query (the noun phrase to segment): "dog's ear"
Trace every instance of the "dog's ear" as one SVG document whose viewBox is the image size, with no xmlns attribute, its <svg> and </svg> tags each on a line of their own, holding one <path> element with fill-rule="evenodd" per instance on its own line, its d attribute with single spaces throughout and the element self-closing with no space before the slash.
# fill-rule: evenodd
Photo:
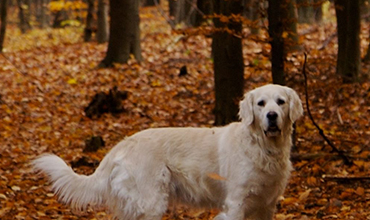
<svg viewBox="0 0 370 220">
<path fill-rule="evenodd" d="M 254 120 L 253 105 L 253 93 L 251 92 L 249 92 L 244 95 L 244 99 L 240 102 L 239 107 L 240 108 L 239 112 L 239 116 L 243 123 L 244 123 L 249 126 L 250 125 L 252 124 Z"/>
<path fill-rule="evenodd" d="M 301 101 L 298 95 L 294 90 L 289 88 L 288 95 L 290 100 L 289 107 L 289 115 L 290 119 L 293 123 L 299 118 L 303 115 L 303 109 Z"/>
</svg>

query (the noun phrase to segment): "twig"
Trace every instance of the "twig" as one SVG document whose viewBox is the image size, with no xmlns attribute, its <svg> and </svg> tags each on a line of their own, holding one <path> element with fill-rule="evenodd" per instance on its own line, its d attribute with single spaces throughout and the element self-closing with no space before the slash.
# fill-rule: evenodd
<svg viewBox="0 0 370 220">
<path fill-rule="evenodd" d="M 305 97 L 307 112 L 310 119 L 314 125 L 318 130 L 320 135 L 323 137 L 327 144 L 331 147 L 332 151 L 336 152 L 343 160 L 346 165 L 351 165 L 353 164 L 351 160 L 349 160 L 349 159 L 342 150 L 340 150 L 337 148 L 335 146 L 324 133 L 324 132 L 315 121 L 312 115 L 309 107 L 308 94 L 307 78 L 306 69 L 307 55 L 308 54 L 304 53 L 304 60 L 302 72 L 304 76 L 305 94 L 306 97 Z"/>
</svg>

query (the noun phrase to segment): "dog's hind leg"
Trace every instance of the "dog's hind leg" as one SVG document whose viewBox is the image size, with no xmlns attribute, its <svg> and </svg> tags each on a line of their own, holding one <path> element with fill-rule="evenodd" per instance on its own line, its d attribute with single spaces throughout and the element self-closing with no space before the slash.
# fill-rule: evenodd
<svg viewBox="0 0 370 220">
<path fill-rule="evenodd" d="M 118 171 L 119 175 L 112 175 L 116 177 L 111 179 L 112 195 L 115 201 L 114 203 L 119 204 L 115 210 L 115 217 L 121 220 L 160 220 L 168 207 L 169 192 L 170 172 L 166 166 L 160 166 L 162 165 L 154 166 L 156 169 L 136 169 L 131 167 L 132 170 L 127 170 L 128 164 L 124 164 L 123 166 L 117 167 L 111 172 L 114 174 Z"/>
<path fill-rule="evenodd" d="M 143 220 L 161 220 L 163 215 L 168 208 L 169 193 L 170 175 L 169 169 L 165 166 L 155 175 L 151 174 L 150 182 L 148 182 L 142 186 L 140 192 L 142 196 L 137 203 L 141 204 L 143 215 L 138 219 Z"/>
</svg>

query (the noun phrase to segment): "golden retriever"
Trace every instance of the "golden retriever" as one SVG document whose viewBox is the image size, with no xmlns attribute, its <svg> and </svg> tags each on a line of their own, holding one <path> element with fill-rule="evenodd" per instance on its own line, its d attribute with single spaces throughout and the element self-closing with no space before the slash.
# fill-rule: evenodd
<svg viewBox="0 0 370 220">
<path fill-rule="evenodd" d="M 201 128 L 158 128 L 141 131 L 121 141 L 108 153 L 94 173 L 90 176 L 78 175 L 58 156 L 46 154 L 33 161 L 35 168 L 47 174 L 51 180 L 53 189 L 63 202 L 77 209 L 85 208 L 89 204 L 94 206 L 106 205 L 118 219 L 125 220 L 159 220 L 166 211 L 169 204 L 178 203 L 191 205 L 197 207 L 215 207 L 222 210 L 214 219 L 220 220 L 227 219 L 236 220 L 250 218 L 261 220 L 272 220 L 278 197 L 283 193 L 292 169 L 289 158 L 291 145 L 292 124 L 303 114 L 302 104 L 296 92 L 288 87 L 273 85 L 267 85 L 248 92 L 240 103 L 240 122 L 235 122 L 223 127 Z"/>
</svg>

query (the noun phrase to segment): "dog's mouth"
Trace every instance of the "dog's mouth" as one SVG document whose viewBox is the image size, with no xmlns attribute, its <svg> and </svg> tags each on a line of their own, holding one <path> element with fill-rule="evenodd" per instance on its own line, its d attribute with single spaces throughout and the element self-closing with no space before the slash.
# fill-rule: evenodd
<svg viewBox="0 0 370 220">
<path fill-rule="evenodd" d="M 269 126 L 267 130 L 265 130 L 265 135 L 268 137 L 275 137 L 280 135 L 281 133 L 281 131 L 278 126 Z"/>
</svg>

